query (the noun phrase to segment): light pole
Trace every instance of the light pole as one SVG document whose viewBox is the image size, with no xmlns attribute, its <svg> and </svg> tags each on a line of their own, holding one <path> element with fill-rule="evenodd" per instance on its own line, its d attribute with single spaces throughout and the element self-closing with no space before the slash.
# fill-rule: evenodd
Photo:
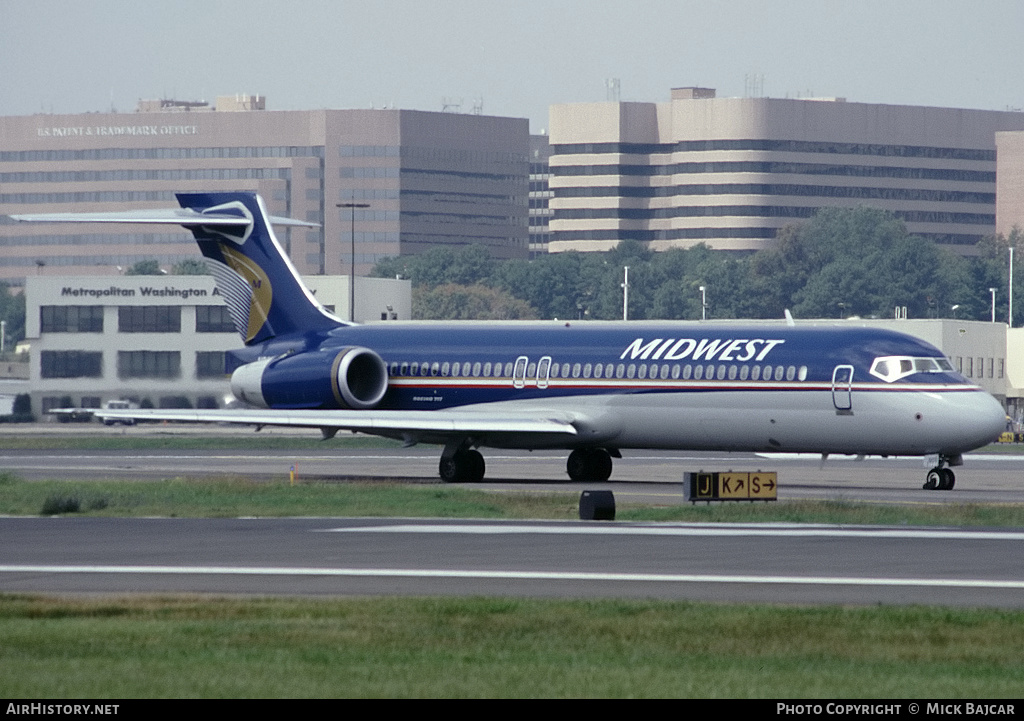
<svg viewBox="0 0 1024 721">
<path fill-rule="evenodd" d="M 623 289 L 623 320 L 628 321 L 628 290 L 629 286 L 628 275 L 629 266 L 624 266 L 624 282 L 620 285 Z"/>
<path fill-rule="evenodd" d="M 991 287 L 989 290 L 991 294 L 991 322 L 995 324 L 996 318 L 995 312 L 996 292 L 997 288 Z"/>
<path fill-rule="evenodd" d="M 1014 247 L 1009 247 L 1009 274 L 1008 297 L 1008 327 L 1013 328 L 1013 271 Z"/>
<path fill-rule="evenodd" d="M 706 287 L 702 285 L 698 287 L 701 293 L 702 301 L 702 321 L 706 320 L 706 311 L 707 307 L 706 300 Z"/>
<path fill-rule="evenodd" d="M 337 208 L 347 208 L 351 209 L 351 226 L 350 230 L 351 240 L 350 273 L 349 283 L 350 291 L 349 318 L 350 322 L 354 322 L 355 282 L 355 248 L 354 217 L 356 208 L 368 208 L 370 204 L 350 202 L 352 203 L 341 203 L 337 204 Z"/>
</svg>

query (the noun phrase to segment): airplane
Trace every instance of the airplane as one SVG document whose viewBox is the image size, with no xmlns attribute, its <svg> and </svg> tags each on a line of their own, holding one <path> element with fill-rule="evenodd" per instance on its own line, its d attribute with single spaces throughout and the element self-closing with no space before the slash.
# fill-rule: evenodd
<svg viewBox="0 0 1024 721">
<path fill-rule="evenodd" d="M 442 447 L 438 473 L 445 482 L 478 482 L 485 477 L 485 460 L 478 448 L 569 450 L 566 473 L 575 481 L 605 481 L 624 449 L 655 449 L 936 457 L 938 463 L 926 473 L 925 489 L 951 490 L 964 453 L 992 442 L 1003 429 L 1005 412 L 993 397 L 958 373 L 939 349 L 917 338 L 888 330 L 861 327 L 759 323 L 650 322 L 348 323 L 329 313 L 305 286 L 275 236 L 272 225 L 317 225 L 269 215 L 262 199 L 254 192 L 177 193 L 180 208 L 149 211 L 15 215 L 19 221 L 180 224 L 194 234 L 245 345 L 225 357 L 233 393 L 247 409 L 96 411 L 102 417 L 299 426 L 320 429 L 326 440 L 342 429 Z"/>
</svg>

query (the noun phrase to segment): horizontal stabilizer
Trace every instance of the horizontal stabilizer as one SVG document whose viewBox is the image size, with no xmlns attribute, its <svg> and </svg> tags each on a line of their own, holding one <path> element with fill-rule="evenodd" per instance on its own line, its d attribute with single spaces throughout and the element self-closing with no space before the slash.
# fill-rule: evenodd
<svg viewBox="0 0 1024 721">
<path fill-rule="evenodd" d="M 13 219 L 24 222 L 75 223 L 129 223 L 152 224 L 174 224 L 186 226 L 202 225 L 207 226 L 245 226 L 251 223 L 250 219 L 238 215 L 210 213 L 201 213 L 189 208 L 162 209 L 109 212 L 80 213 L 24 214 L 10 215 Z M 269 216 L 269 220 L 273 225 L 289 226 L 320 227 L 315 223 L 274 216 Z"/>
</svg>

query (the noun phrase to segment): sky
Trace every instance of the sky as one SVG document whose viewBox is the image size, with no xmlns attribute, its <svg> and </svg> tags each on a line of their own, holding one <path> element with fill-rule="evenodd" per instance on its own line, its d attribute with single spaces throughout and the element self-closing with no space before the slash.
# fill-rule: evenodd
<svg viewBox="0 0 1024 721">
<path fill-rule="evenodd" d="M 445 102 L 459 103 L 466 113 L 479 103 L 484 114 L 530 118 L 532 133 L 546 129 L 550 104 L 605 101 L 607 79 L 618 78 L 622 101 L 665 102 L 674 86 L 716 87 L 719 96 L 843 97 L 852 102 L 939 106 L 1000 110 L 1024 108 L 1024 3 L 1020 0 L 789 0 L 502 0 L 163 0 L 0 0 L 0 115 L 133 111 L 139 99 L 209 100 L 236 93 L 265 95 L 268 111 L 386 107 L 439 111 Z M 760 92 L 750 93 L 753 77 Z"/>
</svg>

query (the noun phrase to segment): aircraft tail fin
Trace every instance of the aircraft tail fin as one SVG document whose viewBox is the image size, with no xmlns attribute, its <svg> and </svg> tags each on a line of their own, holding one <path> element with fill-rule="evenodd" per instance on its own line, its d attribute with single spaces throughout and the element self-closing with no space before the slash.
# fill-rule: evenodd
<svg viewBox="0 0 1024 721">
<path fill-rule="evenodd" d="M 215 223 L 188 224 L 227 304 L 231 316 L 246 345 L 257 344 L 279 335 L 329 330 L 345 323 L 325 310 L 304 284 L 273 233 L 271 221 L 308 226 L 314 224 L 269 217 L 261 197 L 251 192 L 225 193 L 179 193 L 176 197 L 183 208 L 203 216 L 217 218 Z"/>
<path fill-rule="evenodd" d="M 222 192 L 218 193 L 176 193 L 181 208 L 116 212 L 13 215 L 16 220 L 31 222 L 62 222 L 176 224 L 191 230 L 226 302 L 234 324 L 246 345 L 254 345 L 283 334 L 324 331 L 347 324 L 327 311 L 305 286 L 295 268 L 275 237 L 272 225 L 319 227 L 314 223 L 269 216 L 261 198 L 255 192 Z"/>
</svg>

